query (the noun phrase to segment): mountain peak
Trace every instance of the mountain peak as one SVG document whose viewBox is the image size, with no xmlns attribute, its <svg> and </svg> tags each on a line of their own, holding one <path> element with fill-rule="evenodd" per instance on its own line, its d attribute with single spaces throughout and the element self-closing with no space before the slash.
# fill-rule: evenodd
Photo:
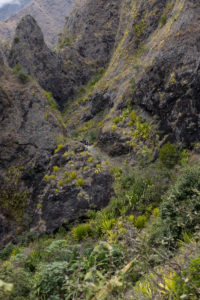
<svg viewBox="0 0 200 300">
<path fill-rule="evenodd" d="M 31 45 L 33 42 L 34 46 L 35 44 L 40 45 L 44 43 L 44 39 L 43 34 L 35 19 L 35 18 L 30 15 L 26 15 L 26 16 L 22 18 L 18 25 L 16 29 L 16 35 L 15 33 L 14 43 L 18 43 L 19 39 L 25 40 L 29 42 Z"/>
<path fill-rule="evenodd" d="M 15 30 L 18 23 L 23 17 L 27 15 L 31 15 L 35 18 L 42 30 L 44 34 L 44 38 L 47 43 L 50 47 L 56 46 L 58 38 L 59 33 L 61 32 L 65 22 L 65 18 L 69 15 L 73 7 L 74 0 L 34 0 L 30 1 L 24 0 L 20 2 L 26 5 L 21 6 L 19 10 L 13 14 L 9 14 L 7 19 L 4 21 L 2 21 L 6 19 L 1 18 L 1 12 L 4 17 L 8 12 L 8 8 L 13 5 L 8 5 L 5 7 L 0 8 L 0 40 L 7 40 L 11 41 L 15 33 Z"/>
</svg>

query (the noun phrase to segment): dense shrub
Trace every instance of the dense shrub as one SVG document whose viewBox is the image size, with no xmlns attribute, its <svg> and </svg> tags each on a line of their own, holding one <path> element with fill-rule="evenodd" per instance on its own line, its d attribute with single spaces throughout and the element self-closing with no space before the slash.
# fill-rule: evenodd
<svg viewBox="0 0 200 300">
<path fill-rule="evenodd" d="M 182 270 L 180 275 L 175 276 L 175 292 L 177 296 L 177 299 L 184 299 L 188 300 L 199 299 L 199 294 L 200 294 L 198 290 L 200 287 L 200 257 L 194 259 L 189 265 L 187 269 L 183 270 Z"/>
<path fill-rule="evenodd" d="M 13 250 L 14 246 L 12 243 L 8 243 L 1 251 L 0 249 L 0 258 L 1 260 L 5 260 L 9 257 Z"/>
<path fill-rule="evenodd" d="M 9 300 L 24 300 L 31 299 L 30 297 L 33 285 L 33 283 L 31 279 L 30 274 L 22 269 L 12 265 L 11 263 L 7 262 L 2 265 L 0 269 L 1 279 L 6 282 L 13 284 L 13 288 L 12 291 L 9 296 Z M 1 294 L 1 290 L 0 292 L 0 299 L 6 299 L 5 295 Z"/>
<path fill-rule="evenodd" d="M 50 299 L 54 300 L 59 299 L 64 299 L 64 291 L 62 291 L 62 287 L 64 284 L 66 279 L 65 278 L 67 271 L 68 263 L 66 262 L 54 262 L 49 264 L 43 265 L 41 265 L 40 268 L 39 272 L 36 274 L 36 278 L 35 293 L 38 298 L 39 299 L 43 300 L 44 299 Z"/>
<path fill-rule="evenodd" d="M 161 206 L 161 218 L 170 226 L 170 230 L 176 238 L 180 238 L 182 232 L 193 232 L 199 227 L 200 221 L 200 166 L 195 166 L 197 167 L 190 168 L 185 171 L 176 183 L 163 198 L 163 202 Z"/>
<path fill-rule="evenodd" d="M 177 163 L 180 157 L 180 154 L 175 146 L 169 142 L 165 144 L 161 147 L 161 148 L 159 156 L 161 163 L 167 168 L 173 168 Z"/>
<path fill-rule="evenodd" d="M 79 241 L 84 239 L 90 235 L 92 234 L 92 229 L 90 225 L 91 224 L 80 224 L 76 226 L 75 226 L 72 231 L 72 235 L 74 240 Z"/>
<path fill-rule="evenodd" d="M 152 243 L 160 244 L 160 243 L 169 245 L 173 246 L 176 245 L 177 241 L 182 238 L 183 232 L 189 233 L 193 233 L 199 229 L 200 219 L 200 165 L 194 167 L 186 169 L 177 181 L 175 185 L 164 195 L 162 203 L 160 209 L 160 218 L 155 221 L 152 225 L 150 229 L 149 240 Z"/>
<path fill-rule="evenodd" d="M 20 71 L 18 74 L 18 78 L 21 83 L 23 84 L 27 83 L 30 79 L 31 78 L 27 75 L 29 74 L 24 73 L 26 72 Z"/>
</svg>

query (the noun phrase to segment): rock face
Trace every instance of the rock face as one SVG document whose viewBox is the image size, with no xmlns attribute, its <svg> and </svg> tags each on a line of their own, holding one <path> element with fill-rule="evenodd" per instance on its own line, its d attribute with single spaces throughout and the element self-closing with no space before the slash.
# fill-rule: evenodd
<svg viewBox="0 0 200 300">
<path fill-rule="evenodd" d="M 64 47 L 67 43 L 72 46 L 82 58 L 85 58 L 88 62 L 97 64 L 104 67 L 106 62 L 108 62 L 110 57 L 112 53 L 113 47 L 115 43 L 115 39 L 118 29 L 120 13 L 120 8 L 121 0 L 113 0 L 109 1 L 103 0 L 96 1 L 88 0 L 86 1 L 77 1 L 76 6 L 73 12 L 70 16 L 66 24 L 64 32 L 60 42 Z"/>
<path fill-rule="evenodd" d="M 164 135 L 168 135 L 170 140 L 174 142 L 180 142 L 189 147 L 200 138 L 199 123 L 199 65 L 200 52 L 199 43 L 199 17 L 200 5 L 195 1 L 175 1 L 169 5 L 166 1 L 125 1 L 121 9 L 120 23 L 118 29 L 115 50 L 105 75 L 88 100 L 95 104 L 95 100 L 109 98 L 114 105 L 111 116 L 103 126 L 99 138 L 99 146 L 102 140 L 106 141 L 106 137 L 111 130 L 110 125 L 110 118 L 114 119 L 120 115 L 122 108 L 128 107 L 127 102 L 131 103 L 131 107 L 136 107 L 150 118 L 154 117 L 161 133 L 161 139 Z M 115 132 L 123 138 L 123 133 L 124 129 L 122 124 L 121 129 L 117 128 Z M 106 102 L 100 107 L 106 107 Z M 94 106 L 93 104 L 90 109 L 92 111 Z M 106 148 L 105 143 L 102 147 Z"/>
<path fill-rule="evenodd" d="M 1 230 L 1 238 L 4 239 L 9 232 L 15 232 L 16 223 L 19 219 L 26 223 L 24 219 L 25 207 L 30 200 L 30 193 L 34 190 L 35 186 L 41 179 L 43 173 L 47 167 L 51 155 L 56 146 L 55 136 L 60 131 L 59 122 L 53 115 L 50 119 L 45 118 L 49 105 L 46 98 L 39 87 L 31 83 L 24 85 L 20 84 L 16 76 L 10 73 L 6 68 L 1 65 L 0 106 L 0 180 L 1 184 L 0 193 L 0 200 L 1 222 L 8 225 Z M 22 181 L 22 171 L 28 174 L 29 169 L 29 177 L 27 176 Z"/>
<path fill-rule="evenodd" d="M 29 14 L 30 14 L 36 19 L 44 34 L 45 40 L 49 47 L 55 47 L 57 43 L 59 33 L 61 33 L 65 22 L 65 18 L 69 15 L 73 7 L 74 0 L 21 0 L 20 5 L 15 5 L 16 10 L 17 9 L 16 13 L 11 15 L 9 9 L 13 9 L 12 5 L 7 6 L 0 9 L 0 18 L 3 22 L 0 22 L 0 39 L 3 40 L 12 41 L 14 36 L 16 27 L 21 18 Z"/>
<path fill-rule="evenodd" d="M 61 122 L 58 111 L 52 109 L 40 87 L 31 82 L 24 84 L 20 83 L 18 78 L 8 70 L 1 64 L 0 104 L 0 145 L 1 149 L 0 162 L 0 239 L 2 244 L 15 239 L 16 235 L 27 230 L 33 230 L 40 233 L 47 232 L 52 232 L 62 225 L 85 215 L 91 206 L 98 208 L 105 206 L 113 193 L 112 186 L 112 177 L 105 168 L 100 174 L 95 172 L 99 161 L 89 153 L 83 144 L 71 141 L 68 137 L 68 143 L 59 150 L 54 153 L 57 143 L 57 137 L 66 137 L 66 131 Z M 91 157 L 91 164 L 87 161 Z"/>
<path fill-rule="evenodd" d="M 199 20 L 200 6 L 196 2 L 186 1 L 183 6 L 178 19 L 175 19 L 171 25 L 171 33 L 168 37 L 167 41 L 163 44 L 152 65 L 146 68 L 145 74 L 139 79 L 135 87 L 135 91 L 133 95 L 133 101 L 143 107 L 153 115 L 158 115 L 160 120 L 160 128 L 163 132 L 171 134 L 174 141 L 182 142 L 188 147 L 200 138 L 199 123 L 200 118 L 199 87 L 200 74 L 199 65 L 200 60 L 199 27 Z M 189 32 L 193 32 L 192 36 Z"/>
<path fill-rule="evenodd" d="M 182 0 L 173 1 L 131 0 L 122 1 L 89 0 L 78 3 L 67 21 L 64 31 L 60 39 L 57 53 L 50 50 L 45 44 L 42 33 L 34 18 L 26 15 L 18 25 L 9 58 L 9 64 L 16 71 L 19 66 L 39 82 L 21 85 L 14 74 L 8 71 L 0 55 L 1 66 L 0 71 L 1 80 L 0 91 L 0 182 L 1 186 L 0 201 L 0 238 L 5 241 L 8 232 L 15 234 L 23 230 L 52 233 L 62 225 L 85 216 L 90 206 L 100 208 L 106 205 L 113 193 L 112 185 L 113 179 L 109 173 L 104 160 L 121 156 L 133 165 L 151 161 L 158 156 L 159 148 L 166 140 L 180 143 L 190 148 L 200 137 L 199 127 L 200 121 L 199 89 L 200 71 L 200 27 L 199 23 L 200 7 L 198 1 Z M 90 148 L 82 143 L 89 140 L 88 136 L 95 141 L 97 146 L 109 154 L 102 157 L 95 152 L 95 148 Z M 63 123 L 62 115 L 56 109 L 51 95 L 40 88 L 51 92 L 61 109 L 68 103 Z"/>
<path fill-rule="evenodd" d="M 42 87 L 48 91 L 52 92 L 54 97 L 62 109 L 68 100 L 72 100 L 76 92 L 82 85 L 86 84 L 93 74 L 97 73 L 99 68 L 105 66 L 111 56 L 115 41 L 115 37 L 117 33 L 119 18 L 120 0 L 115 0 L 108 4 L 105 0 L 98 1 L 98 8 L 93 1 L 85 1 L 80 8 L 78 5 L 74 10 L 66 24 L 65 31 L 60 41 L 60 53 L 57 54 L 51 51 L 45 44 L 41 30 L 32 16 L 25 16 L 18 25 L 17 28 L 9 59 L 9 65 L 13 68 L 16 64 L 20 64 L 30 74 L 36 77 Z"/>
<path fill-rule="evenodd" d="M 34 18 L 28 15 L 22 19 L 17 27 L 16 32 L 9 58 L 9 63 L 11 67 L 18 65 L 22 66 L 26 72 L 30 75 L 34 76 L 38 81 L 41 86 L 46 90 L 51 92 L 57 101 L 61 106 L 67 98 L 68 94 L 68 80 L 66 76 L 62 73 L 62 61 L 59 56 L 48 48 L 44 41 L 43 35 L 41 29 L 37 24 Z"/>
</svg>

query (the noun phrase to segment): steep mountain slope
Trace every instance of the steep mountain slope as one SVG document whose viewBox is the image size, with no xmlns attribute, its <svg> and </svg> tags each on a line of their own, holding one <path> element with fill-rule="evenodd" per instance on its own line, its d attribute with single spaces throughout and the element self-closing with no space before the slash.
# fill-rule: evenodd
<svg viewBox="0 0 200 300">
<path fill-rule="evenodd" d="M 61 116 L 50 93 L 43 90 L 18 66 L 12 72 L 1 62 L 0 111 L 0 143 L 1 147 L 0 164 L 0 208 L 1 212 L 0 219 L 0 239 L 2 244 L 10 240 L 15 240 L 15 235 L 31 227 L 39 232 L 52 232 L 64 223 L 85 215 L 91 205 L 101 208 L 107 204 L 113 192 L 112 187 L 112 176 L 108 174 L 106 165 L 100 174 L 96 174 L 96 165 L 100 162 L 82 143 L 76 142 L 69 138 Z M 90 161 L 89 165 L 86 167 L 88 161 Z"/>
<path fill-rule="evenodd" d="M 198 15 L 199 7 L 198 3 L 189 1 L 177 1 L 169 3 L 165 1 L 155 1 L 151 2 L 145 1 L 126 1 L 122 4 L 118 34 L 116 38 L 115 50 L 105 74 L 84 103 L 82 113 L 79 106 L 79 117 L 86 110 L 85 120 L 90 120 L 99 112 L 112 106 L 109 116 L 104 119 L 98 144 L 105 149 L 108 142 L 107 150 L 112 152 L 112 148 L 116 143 L 119 147 L 126 140 L 127 144 L 135 144 L 134 137 L 134 126 L 127 131 L 123 128 L 128 126 L 119 121 L 114 131 L 112 120 L 120 116 L 123 108 L 133 108 L 136 104 L 142 115 L 146 114 L 147 119 L 154 117 L 162 135 L 168 135 L 168 140 L 182 142 L 189 146 L 199 139 L 199 105 L 198 101 L 199 93 L 198 83 L 199 77 L 199 34 L 198 27 L 199 19 Z M 129 146 L 124 151 L 129 151 Z M 122 142 L 119 141 L 119 136 Z"/>
<path fill-rule="evenodd" d="M 199 104 L 200 52 L 199 42 L 200 34 L 200 2 L 189 0 L 109 0 L 86 0 L 76 2 L 76 6 L 67 20 L 55 53 L 45 44 L 42 32 L 34 18 L 29 15 L 23 17 L 17 27 L 8 60 L 3 63 L 3 55 L 0 54 L 0 148 L 0 239 L 5 248 L 0 251 L 0 271 L 3 281 L 14 284 L 6 294 L 3 288 L 7 285 L 0 283 L 0 299 L 88 299 L 92 300 L 139 299 L 180 299 L 197 300 L 200 295 L 200 271 L 199 267 L 200 253 L 200 205 L 199 124 L 200 108 Z"/>
<path fill-rule="evenodd" d="M 4 21 L 19 11 L 27 5 L 31 0 L 22 0 L 18 1 L 8 1 L 6 4 L 6 0 L 3 4 L 4 5 L 0 5 L 0 21 Z"/>
<path fill-rule="evenodd" d="M 34 77 L 43 88 L 52 93 L 62 109 L 67 104 L 64 114 L 65 124 L 70 136 L 82 142 L 94 142 L 111 157 L 122 157 L 134 165 L 148 163 L 157 159 L 161 145 L 168 141 L 182 143 L 190 148 L 199 138 L 199 131 L 198 120 L 199 116 L 198 91 L 199 64 L 198 31 L 192 29 L 198 22 L 198 4 L 183 0 L 170 4 L 166 1 L 150 2 L 143 1 L 122 3 L 118 0 L 114 0 L 110 2 L 88 0 L 76 6 L 66 25 L 64 32 L 60 40 L 60 49 L 57 54 L 49 50 L 44 42 L 42 33 L 34 19 L 30 16 L 24 17 L 18 25 L 9 58 L 9 65 L 15 69 L 22 68 L 30 75 Z M 87 87 L 82 86 L 89 81 Z M 60 166 L 64 167 L 61 159 Z M 56 198 L 62 197 L 60 193 Z M 62 148 L 66 145 L 62 142 Z M 76 166 L 76 158 L 73 164 Z M 52 164 L 49 170 L 53 170 Z M 101 70 L 106 67 L 106 71 Z"/>
<path fill-rule="evenodd" d="M 74 11 L 72 15 L 69 19 L 70 29 L 66 29 L 70 35 L 65 41 L 65 34 L 60 42 L 62 49 L 57 53 L 48 50 L 42 38 L 42 34 L 36 25 L 35 27 L 31 18 L 24 17 L 18 26 L 16 32 L 16 37 L 13 42 L 9 60 L 11 66 L 20 63 L 28 73 L 38 77 L 40 83 L 46 90 L 51 91 L 62 109 L 69 100 L 72 100 L 76 92 L 81 86 L 86 84 L 93 74 L 96 74 L 108 61 L 113 49 L 118 26 L 120 0 L 110 2 L 106 11 L 104 1 L 99 1 L 97 10 L 92 0 L 84 6 L 84 10 L 81 6 L 83 17 L 79 19 L 78 6 Z M 98 28 L 98 36 L 95 31 L 94 27 Z M 85 26 L 81 25 L 86 22 Z M 81 31 L 79 32 L 80 27 Z"/>
<path fill-rule="evenodd" d="M 45 41 L 47 42 L 50 47 L 55 47 L 57 42 L 59 33 L 62 31 L 64 25 L 65 19 L 70 13 L 72 9 L 74 0 L 45 0 L 41 1 L 33 0 L 14 15 L 4 22 L 0 22 L 0 40 L 6 40 L 11 41 L 13 38 L 17 24 L 22 17 L 30 13 L 34 17 L 35 17 L 38 23 L 41 27 L 45 37 Z"/>
</svg>

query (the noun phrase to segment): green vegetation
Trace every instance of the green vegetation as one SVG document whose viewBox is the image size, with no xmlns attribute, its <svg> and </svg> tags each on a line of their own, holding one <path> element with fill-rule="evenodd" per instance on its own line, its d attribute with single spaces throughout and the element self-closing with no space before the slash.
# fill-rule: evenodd
<svg viewBox="0 0 200 300">
<path fill-rule="evenodd" d="M 20 39 L 20 37 L 16 35 L 15 35 L 14 40 L 13 40 L 16 45 L 19 41 Z"/>
<path fill-rule="evenodd" d="M 12 219 L 15 219 L 18 223 L 22 218 L 24 214 L 24 211 L 27 205 L 27 202 L 29 194 L 20 184 L 20 179 L 21 173 L 22 171 L 18 168 L 13 167 L 8 170 L 8 174 L 7 175 L 4 179 L 4 183 L 3 188 L 0 189 L 0 208 L 5 215 Z"/>
<path fill-rule="evenodd" d="M 61 169 L 57 166 L 53 166 L 53 172 L 56 173 Z"/>
<path fill-rule="evenodd" d="M 55 154 L 61 149 L 64 147 L 64 144 L 59 144 L 55 150 L 54 152 Z"/>
<path fill-rule="evenodd" d="M 24 73 L 26 72 L 20 71 L 17 76 L 18 76 L 19 81 L 23 84 L 26 84 L 30 79 L 31 78 L 27 75 L 29 74 Z"/>
<path fill-rule="evenodd" d="M 30 76 L 29 78 L 28 74 L 23 71 L 23 67 L 20 65 L 18 64 L 17 63 L 13 69 L 13 73 L 17 75 L 17 77 L 22 84 L 26 84 L 29 80 L 30 82 Z"/>
<path fill-rule="evenodd" d="M 105 295 L 105 299 L 125 299 L 127 291 L 136 297 L 135 299 L 152 299 L 152 295 L 163 296 L 167 299 L 181 299 L 182 295 L 186 295 L 184 299 L 197 299 L 198 291 L 200 285 L 199 264 L 200 237 L 199 233 L 200 197 L 200 166 L 188 167 L 182 171 L 177 181 L 173 183 L 177 168 L 160 167 L 159 162 L 141 170 L 134 170 L 129 167 L 121 168 L 113 166 L 112 171 L 115 181 L 115 196 L 111 200 L 108 206 L 97 212 L 91 209 L 88 213 L 88 218 L 86 223 L 75 224 L 67 230 L 61 230 L 56 234 L 22 242 L 17 245 L 9 244 L 0 251 L 0 258 L 2 262 L 0 269 L 2 281 L 13 285 L 13 289 L 9 293 L 8 299 L 86 299 L 98 298 L 101 294 Z M 65 179 L 78 177 L 76 172 L 66 172 Z M 79 178 L 76 183 L 80 186 L 84 184 L 83 179 Z M 84 188 L 78 197 L 85 196 Z M 0 297 L 4 293 L 0 287 Z M 180 255 L 184 257 L 179 259 Z"/>
<path fill-rule="evenodd" d="M 81 178 L 77 179 L 77 183 L 76 181 L 77 186 L 84 186 L 84 180 Z"/>
<path fill-rule="evenodd" d="M 173 168 L 177 163 L 180 157 L 180 154 L 177 149 L 175 145 L 174 145 L 169 142 L 165 144 L 161 147 L 160 154 L 159 153 L 160 160 L 163 165 L 164 166 L 168 168 Z"/>
<path fill-rule="evenodd" d="M 81 224 L 76 226 L 75 226 L 72 231 L 72 235 L 74 240 L 76 241 L 80 241 L 84 239 L 85 239 L 92 234 L 92 229 L 90 225 L 91 224 Z"/>
<path fill-rule="evenodd" d="M 57 110 L 57 105 L 53 97 L 51 92 L 48 92 L 44 90 L 43 92 L 48 102 L 48 103 L 52 109 L 53 110 Z"/>
<path fill-rule="evenodd" d="M 133 73 L 142 71 L 141 57 L 148 48 L 143 42 L 150 15 L 146 10 L 139 14 L 137 10 L 138 2 L 136 0 L 132 8 L 129 2 L 124 4 L 133 20 L 122 39 L 115 55 L 127 62 L 126 69 L 122 67 L 115 78 L 109 80 L 110 74 L 115 75 L 117 67 L 114 60 L 106 73 L 106 84 L 101 79 L 105 69 L 91 70 L 96 73 L 86 85 L 80 88 L 72 104 L 68 104 L 66 122 L 69 128 L 74 128 L 71 134 L 74 140 L 79 140 L 93 144 L 97 143 L 99 133 L 108 131 L 124 140 L 130 152 L 124 159 L 120 167 L 114 167 L 115 157 L 110 161 L 102 153 L 103 159 L 102 164 L 87 151 L 60 151 L 66 144 L 62 136 L 53 154 L 60 152 L 65 158 L 64 163 L 56 162 L 51 171 L 54 174 L 47 174 L 43 177 L 52 185 L 52 189 L 58 197 L 63 185 L 70 183 L 77 191 L 77 200 L 81 203 L 88 200 L 91 209 L 85 217 L 72 224 L 67 223 L 54 234 L 31 238 L 19 238 L 18 245 L 8 244 L 5 248 L 0 250 L 0 270 L 2 281 L 11 285 L 6 295 L 0 280 L 0 299 L 21 299 L 62 300 L 83 299 L 89 300 L 155 299 L 200 299 L 200 227 L 200 166 L 182 168 L 188 163 L 188 152 L 177 145 L 168 142 L 160 147 L 160 137 L 156 135 L 155 124 L 149 121 L 145 114 L 141 117 L 140 112 L 134 104 L 134 95 L 136 83 Z M 99 114 L 93 119 L 83 123 L 78 121 L 89 109 L 89 101 L 94 91 L 99 88 L 105 91 L 115 81 L 116 95 L 120 94 L 119 86 L 126 86 L 129 95 L 121 95 L 121 102 L 117 103 L 127 105 L 126 109 L 111 110 L 107 116 Z M 112 198 L 107 206 L 98 212 L 90 201 L 88 186 L 91 178 L 85 179 L 92 168 L 99 174 L 109 167 L 114 179 Z M 21 215 L 16 209 L 23 210 L 25 199 L 22 194 L 15 198 L 16 206 L 9 203 L 13 197 L 2 195 L 0 197 L 0 208 L 14 217 Z M 167 1 L 166 7 L 160 13 L 160 27 L 168 24 L 169 13 L 173 5 L 173 1 Z M 49 105 L 45 116 L 47 120 L 57 108 L 51 93 L 43 91 Z M 130 48 L 133 53 L 131 58 L 125 46 L 129 37 L 129 29 L 136 40 L 135 49 L 130 42 Z M 173 71 L 167 78 L 165 83 L 172 87 L 176 82 L 176 75 Z M 65 45 L 73 43 L 73 38 L 65 38 Z M 14 72 L 18 73 L 22 71 L 21 66 L 16 66 Z M 6 210 L 6 203 L 13 208 L 13 212 Z M 73 61 L 65 62 L 73 68 Z M 36 204 L 38 209 L 42 209 L 42 204 Z M 153 63 L 144 60 L 144 64 L 149 64 Z M 127 82 L 123 82 L 122 77 L 127 78 Z M 60 123 L 64 122 L 59 114 Z M 164 94 L 160 94 L 161 100 Z"/>
</svg>

